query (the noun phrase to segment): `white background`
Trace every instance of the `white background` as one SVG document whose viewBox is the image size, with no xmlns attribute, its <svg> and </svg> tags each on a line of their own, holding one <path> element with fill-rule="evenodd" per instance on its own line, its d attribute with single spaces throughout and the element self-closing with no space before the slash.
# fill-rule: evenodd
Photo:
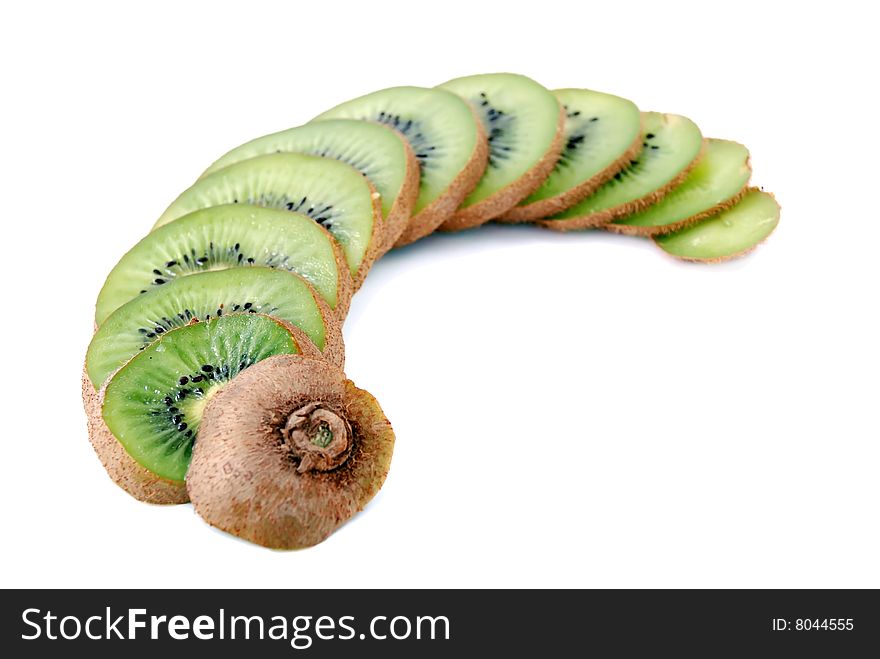
<svg viewBox="0 0 880 659">
<path fill-rule="evenodd" d="M 6 3 L 0 13 L 3 268 L 4 272 L 2 478 L 1 586 L 506 587 L 880 587 L 878 376 L 877 51 L 876 25 L 856 3 L 532 3 L 386 2 L 378 3 Z M 80 366 L 90 336 L 94 298 L 113 263 L 148 230 L 167 204 L 217 156 L 244 140 L 297 124 L 350 97 L 400 83 L 430 86 L 464 74 L 510 70 L 530 75 L 549 87 L 584 86 L 631 97 L 644 109 L 686 114 L 710 136 L 740 140 L 751 149 L 756 183 L 775 192 L 784 209 L 780 228 L 763 247 L 741 261 L 712 267 L 678 264 L 644 241 L 597 232 L 560 235 L 528 227 L 496 227 L 430 238 L 380 261 L 356 298 L 346 328 L 349 376 L 378 397 L 397 431 L 397 448 L 387 485 L 366 511 L 317 548 L 296 552 L 267 551 L 208 528 L 188 505 L 172 508 L 139 504 L 110 482 L 89 447 L 79 395 Z"/>
</svg>

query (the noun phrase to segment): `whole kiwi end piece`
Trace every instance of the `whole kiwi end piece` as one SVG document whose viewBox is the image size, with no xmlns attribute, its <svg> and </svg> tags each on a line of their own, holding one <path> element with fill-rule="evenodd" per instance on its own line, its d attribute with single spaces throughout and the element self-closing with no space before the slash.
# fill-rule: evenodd
<svg viewBox="0 0 880 659">
<path fill-rule="evenodd" d="M 394 431 L 372 394 L 357 388 L 340 369 L 321 359 L 299 355 L 280 355 L 266 359 L 241 373 L 207 404 L 185 483 L 195 510 L 212 526 L 260 545 L 278 549 L 304 548 L 322 542 L 370 501 L 384 483 L 389 468 L 394 444 Z"/>
</svg>

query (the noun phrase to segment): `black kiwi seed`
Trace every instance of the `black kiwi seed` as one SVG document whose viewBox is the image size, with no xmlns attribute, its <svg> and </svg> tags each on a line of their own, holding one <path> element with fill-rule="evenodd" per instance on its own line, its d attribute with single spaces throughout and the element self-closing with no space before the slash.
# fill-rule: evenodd
<svg viewBox="0 0 880 659">
<path fill-rule="evenodd" d="M 175 403 L 184 399 L 190 394 L 198 398 L 203 397 L 207 390 L 199 387 L 186 388 L 182 385 L 210 380 L 220 381 L 229 379 L 249 366 L 251 362 L 248 355 L 243 355 L 237 369 L 233 366 L 228 364 L 213 365 L 205 364 L 200 367 L 200 372 L 179 377 L 176 383 L 181 387 L 164 398 L 165 409 L 155 408 L 149 411 L 149 415 L 163 417 L 179 432 L 184 434 L 178 443 L 173 446 L 171 450 L 177 450 L 185 440 L 194 438 L 194 433 L 186 419 L 186 414 Z"/>
<path fill-rule="evenodd" d="M 487 121 L 491 126 L 488 137 L 489 147 L 489 166 L 498 167 L 499 161 L 508 159 L 512 146 L 506 142 L 510 128 L 515 118 L 492 106 L 485 91 L 479 93 L 480 100 L 479 104 L 485 115 Z"/>
<path fill-rule="evenodd" d="M 430 155 L 429 151 L 433 151 L 435 147 L 429 145 L 423 135 L 421 131 L 420 123 L 410 119 L 403 119 L 400 115 L 396 115 L 380 111 L 375 120 L 379 123 L 392 127 L 405 136 L 410 144 L 421 169 L 423 170 Z"/>
<path fill-rule="evenodd" d="M 142 350 L 158 336 L 170 330 L 187 324 L 195 317 L 191 309 L 187 309 L 176 314 L 171 318 L 164 316 L 159 320 L 151 320 L 153 327 L 142 327 L 137 330 L 142 336 L 145 345 L 140 348 Z M 276 306 L 269 304 L 256 305 L 252 301 L 243 304 L 239 303 L 222 303 L 216 311 L 216 317 L 222 316 L 225 308 L 231 306 L 233 311 L 240 311 L 245 310 L 251 313 L 258 313 L 262 312 L 271 314 L 279 310 Z M 184 377 L 179 381 L 181 386 L 186 384 L 188 378 Z M 213 314 L 206 314 L 204 320 L 210 319 Z"/>
</svg>

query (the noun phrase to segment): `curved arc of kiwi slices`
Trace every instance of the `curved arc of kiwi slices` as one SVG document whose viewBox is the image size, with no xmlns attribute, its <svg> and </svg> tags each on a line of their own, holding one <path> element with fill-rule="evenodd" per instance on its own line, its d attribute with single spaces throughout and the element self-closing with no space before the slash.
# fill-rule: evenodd
<svg viewBox="0 0 880 659">
<path fill-rule="evenodd" d="M 274 354 L 302 354 L 320 359 L 321 353 L 301 330 L 285 321 L 261 315 L 235 314 L 174 329 L 127 362 L 104 383 L 97 395 L 97 403 L 86 397 L 84 404 L 97 414 L 89 419 L 90 439 L 92 444 L 114 481 L 139 499 L 150 494 L 139 487 L 164 482 L 181 487 L 206 402 L 231 379 L 251 366 Z M 121 460 L 122 464 L 112 472 L 110 467 Z"/>
<path fill-rule="evenodd" d="M 201 273 L 178 279 L 131 300 L 114 311 L 97 330 L 87 350 L 86 367 L 91 381 L 97 390 L 112 373 L 139 352 L 144 350 L 166 333 L 178 327 L 235 313 L 263 314 L 286 321 L 302 330 L 330 362 L 340 367 L 344 366 L 344 345 L 339 321 L 326 303 L 303 278 L 291 272 L 260 267 Z"/>
<path fill-rule="evenodd" d="M 652 236 L 652 241 L 665 252 L 681 260 L 704 263 L 716 263 L 740 257 L 752 251 L 772 234 L 778 224 L 780 216 L 780 207 L 773 194 L 765 192 L 758 188 L 749 188 L 738 203 L 698 223 L 675 232 Z"/>
<path fill-rule="evenodd" d="M 707 139 L 705 153 L 683 182 L 657 203 L 639 212 L 606 224 L 603 228 L 614 233 L 639 236 L 650 236 L 674 232 L 698 223 L 734 206 L 747 194 L 751 170 L 749 152 L 743 145 L 726 140 Z"/>
<path fill-rule="evenodd" d="M 440 226 L 440 230 L 453 231 L 476 227 L 503 214 L 537 189 L 554 169 L 564 146 L 565 112 L 551 92 L 529 78 L 516 74 L 499 73 L 469 76 L 448 81 L 438 87 L 458 94 L 468 102 L 481 119 L 489 144 L 489 162 L 485 172 L 475 188 L 464 200 L 455 213 Z M 519 160 L 516 151 L 531 138 L 538 143 L 529 146 L 524 160 Z M 498 174 L 507 168 L 508 173 Z"/>
<path fill-rule="evenodd" d="M 418 161 L 409 143 L 400 133 L 382 124 L 348 119 L 337 119 L 307 124 L 259 137 L 231 150 L 219 158 L 201 175 L 200 179 L 228 166 L 255 157 L 283 152 L 292 152 L 339 160 L 354 167 L 370 180 L 380 194 L 385 230 L 383 253 L 390 249 L 405 229 L 415 208 L 419 192 L 420 173 Z"/>
<path fill-rule="evenodd" d="M 182 277 L 213 270 L 262 266 L 296 273 L 310 283 L 341 319 L 345 316 L 352 296 L 353 286 L 348 266 L 339 245 L 329 232 L 306 215 L 254 206 L 229 204 L 202 209 L 177 219 L 151 232 L 124 255 L 110 273 L 98 297 L 95 317 L 96 325 L 100 326 L 113 311 L 130 300 Z"/>
<path fill-rule="evenodd" d="M 577 230 L 601 227 L 615 220 L 645 209 L 656 203 L 686 180 L 691 171 L 698 163 L 705 149 L 705 142 L 695 124 L 684 116 L 646 112 L 643 116 L 644 143 L 639 157 L 614 176 L 590 196 L 556 216 L 537 221 L 540 226 L 559 231 Z M 633 186 L 633 195 L 605 206 L 597 201 L 604 196 L 613 198 L 615 186 L 625 186 L 627 179 L 651 167 L 651 160 L 656 158 L 652 152 L 659 145 L 650 143 L 659 133 L 661 138 L 666 137 L 659 131 L 666 131 L 671 124 L 679 129 L 672 136 L 669 145 L 674 153 L 676 149 L 682 149 L 681 158 L 673 158 L 673 162 L 659 165 L 663 174 L 660 178 L 665 179 L 659 184 L 641 190 L 637 184 Z"/>
<path fill-rule="evenodd" d="M 211 525 L 255 543 L 272 548 L 291 549 L 315 545 L 327 537 L 367 504 L 382 486 L 390 466 L 394 442 L 393 429 L 373 396 L 355 386 L 341 370 L 319 360 L 297 355 L 274 355 L 239 375 L 208 403 L 185 483 L 195 510 Z"/>
<path fill-rule="evenodd" d="M 621 171 L 632 161 L 637 158 L 642 149 L 641 115 L 633 102 L 619 97 L 590 90 L 565 89 L 554 91 L 564 108 L 567 118 L 563 152 L 554 169 L 536 191 L 494 221 L 506 223 L 533 221 L 553 216 L 573 206 L 592 194 Z M 575 99 L 569 99 L 567 95 L 584 94 L 597 95 L 607 102 L 631 106 L 635 120 L 633 136 L 628 144 L 618 145 L 621 154 L 607 162 L 602 162 L 598 171 L 588 168 L 586 177 L 571 186 L 555 192 L 544 190 L 551 187 L 559 170 L 564 166 L 577 167 L 569 164 L 568 153 L 583 148 L 586 136 L 583 131 L 595 123 L 601 131 L 603 125 L 601 113 L 589 108 L 574 106 Z M 623 120 L 620 109 L 616 108 L 609 118 L 616 122 Z M 578 127 L 578 118 L 591 115 L 583 125 Z M 566 106 L 566 99 L 572 104 Z"/>
<path fill-rule="evenodd" d="M 385 89 L 356 98 L 336 106 L 314 118 L 313 122 L 342 118 L 356 119 L 380 123 L 395 129 L 409 141 L 421 168 L 420 190 L 414 213 L 395 245 L 399 247 L 410 243 L 431 233 L 454 213 L 464 199 L 476 186 L 488 162 L 488 142 L 481 123 L 471 107 L 455 94 L 444 90 L 405 86 Z"/>
<path fill-rule="evenodd" d="M 183 324 L 186 314 L 148 338 L 136 353 L 109 376 L 97 392 L 84 368 L 81 393 L 88 416 L 90 440 L 112 479 L 138 499 L 158 503 L 180 503 L 192 497 L 195 509 L 209 524 L 267 547 L 294 548 L 320 543 L 375 496 L 387 474 L 394 442 L 391 426 L 375 399 L 352 383 L 332 360 L 326 280 L 318 270 L 310 274 L 318 283 L 278 262 L 275 271 L 244 267 L 243 247 L 219 245 L 233 256 L 204 269 L 237 268 L 222 272 L 180 269 L 175 257 L 147 272 L 157 280 L 132 294 L 124 280 L 130 301 L 113 309 L 106 297 L 98 313 L 106 335 L 114 334 L 114 320 L 163 296 L 175 308 L 175 291 L 197 288 L 208 279 L 261 278 L 257 273 L 293 282 L 308 292 L 308 317 L 261 306 L 259 311 L 276 311 L 280 318 L 235 308 L 240 291 L 231 284 L 220 287 L 231 296 L 232 312 Z M 708 262 L 723 260 L 747 253 L 771 234 L 779 222 L 779 206 L 772 195 L 753 188 L 737 192 L 735 180 L 720 203 L 703 203 L 709 196 L 687 196 L 713 142 L 704 140 L 697 127 L 683 117 L 646 113 L 641 116 L 692 124 L 691 133 L 651 144 L 650 130 L 603 170 L 547 197 L 522 203 L 524 209 L 543 202 L 570 205 L 539 223 L 561 231 L 618 222 L 609 230 L 669 232 L 650 236 L 659 247 L 679 259 Z M 198 214 L 274 213 L 299 229 L 313 228 L 335 257 L 319 261 L 337 274 L 332 292 L 337 311 L 348 307 L 341 281 L 361 280 L 374 259 L 392 244 L 405 244 L 408 230 L 419 235 L 427 224 L 398 233 L 387 222 L 395 205 L 378 193 L 362 170 L 370 196 L 354 200 L 370 210 L 333 237 L 321 224 L 346 216 L 346 208 L 317 204 L 306 209 L 317 222 L 296 213 L 286 185 L 302 182 L 286 167 L 293 159 L 335 160 L 285 152 L 256 155 L 207 173 L 193 187 L 212 183 L 198 195 L 185 193 L 165 212 L 153 237 L 192 221 Z M 488 193 L 478 185 L 491 155 L 481 121 L 457 123 L 475 142 L 464 163 L 444 172 L 446 188 L 432 188 L 433 198 L 425 203 L 426 177 L 421 177 L 416 216 L 432 210 L 448 219 L 460 204 L 449 206 L 458 194 L 466 211 L 502 193 L 513 195 L 511 182 Z M 648 160 L 660 148 L 680 151 L 654 171 L 626 159 Z M 406 135 L 414 120 L 384 111 L 378 120 Z M 252 174 L 255 194 L 239 204 L 238 192 L 247 192 Z M 344 187 L 353 170 L 328 178 Z M 230 201 L 188 212 L 187 204 L 217 203 Z M 444 91 L 397 88 L 379 94 L 407 89 L 455 97 Z M 361 262 L 354 265 L 350 255 L 363 247 Z M 422 165 L 431 160 L 405 146 Z M 309 337 L 326 342 L 323 354 Z M 547 174 L 535 174 L 537 190 Z M 409 133 L 414 148 L 422 134 Z M 250 265 L 273 266 L 254 257 Z M 459 98 L 461 103 L 474 119 L 475 111 Z M 681 217 L 673 215 L 685 208 L 693 210 Z M 553 140 L 562 141 L 559 124 Z M 537 160 L 544 167 L 548 153 Z"/>
<path fill-rule="evenodd" d="M 224 204 L 243 204 L 304 213 L 326 228 L 340 244 L 345 255 L 356 289 L 383 248 L 383 220 L 379 194 L 371 182 L 352 166 L 337 160 L 296 153 L 275 153 L 245 160 L 225 167 L 199 180 L 178 196 L 154 224 L 155 229 L 193 211 Z"/>
</svg>

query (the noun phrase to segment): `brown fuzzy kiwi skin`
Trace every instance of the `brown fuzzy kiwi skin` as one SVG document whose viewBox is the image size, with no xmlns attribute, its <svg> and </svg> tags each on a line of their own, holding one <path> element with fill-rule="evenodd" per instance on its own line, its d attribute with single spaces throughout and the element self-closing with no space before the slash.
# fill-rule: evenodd
<svg viewBox="0 0 880 659">
<path fill-rule="evenodd" d="M 404 179 L 397 197 L 384 221 L 386 234 L 380 257 L 393 248 L 409 225 L 418 199 L 420 182 L 420 166 L 412 148 L 407 140 L 399 132 L 390 129 L 403 145 L 405 154 L 405 170 Z"/>
<path fill-rule="evenodd" d="M 674 189 L 683 183 L 702 157 L 706 148 L 707 141 L 703 140 L 702 146 L 696 157 L 680 172 L 672 179 L 663 186 L 640 198 L 624 204 L 592 213 L 584 216 L 559 220 L 545 219 L 535 222 L 540 226 L 557 231 L 569 231 L 604 227 L 615 220 L 645 209 L 658 202 Z"/>
<path fill-rule="evenodd" d="M 381 207 L 381 195 L 367 178 L 371 194 L 371 200 L 373 215 L 373 231 L 362 261 L 360 266 L 352 278 L 353 292 L 357 292 L 375 261 L 384 254 L 387 237 L 387 231 Z"/>
<path fill-rule="evenodd" d="M 215 396 L 206 407 L 186 482 L 193 507 L 210 525 L 257 544 L 274 549 L 297 549 L 319 544 L 367 504 L 378 491 L 388 474 L 394 442 L 393 429 L 373 396 L 355 386 L 342 371 L 320 360 L 291 355 L 274 356 L 248 369 Z M 334 470 L 297 472 L 298 463 L 284 444 L 281 429 L 293 411 L 316 401 L 348 420 L 354 441 L 348 460 Z"/>
<path fill-rule="evenodd" d="M 634 159 L 638 156 L 642 149 L 643 136 L 640 131 L 634 140 L 624 153 L 606 168 L 582 183 L 553 197 L 537 201 L 527 205 L 515 206 L 494 221 L 509 223 L 529 222 L 553 216 L 566 210 L 592 194 L 600 187 L 621 171 Z"/>
<path fill-rule="evenodd" d="M 155 504 L 176 504 L 187 503 L 189 499 L 184 482 L 164 479 L 144 467 L 128 454 L 123 446 L 110 431 L 102 416 L 102 407 L 107 387 L 117 371 L 110 375 L 100 389 L 96 390 L 88 376 L 87 370 L 84 363 L 82 379 L 82 393 L 84 409 L 86 413 L 89 440 L 99 459 L 113 482 L 139 501 Z M 282 320 L 273 319 L 290 331 L 300 352 L 313 358 L 321 358 L 322 353 L 300 329 Z"/>
<path fill-rule="evenodd" d="M 740 258 L 749 254 L 768 240 L 775 231 L 776 227 L 761 241 L 741 251 L 725 256 L 713 258 L 699 258 L 679 256 L 671 254 L 662 249 L 656 242 L 656 237 L 664 234 L 657 234 L 650 237 L 652 241 L 664 254 L 676 260 L 688 263 L 705 264 L 716 264 Z M 767 192 L 758 187 L 748 187 L 741 193 L 740 198 L 751 192 L 760 191 L 770 195 L 781 209 L 777 199 L 773 193 Z M 731 207 L 736 204 L 731 204 Z"/>
<path fill-rule="evenodd" d="M 556 133 L 550 147 L 534 166 L 518 179 L 489 197 L 466 208 L 461 208 L 449 219 L 438 228 L 442 231 L 457 231 L 477 227 L 506 213 L 515 207 L 518 203 L 538 189 L 556 166 L 564 146 L 564 131 L 566 116 L 564 108 L 560 107 Z"/>
<path fill-rule="evenodd" d="M 106 385 L 100 391 L 96 391 L 84 366 L 82 380 L 82 396 L 87 419 L 89 441 L 103 466 L 113 482 L 136 499 L 147 503 L 168 505 L 187 503 L 189 499 L 184 482 L 164 479 L 149 471 L 134 460 L 112 434 L 103 419 L 100 411 Z"/>
<path fill-rule="evenodd" d="M 658 236 L 684 229 L 694 225 L 722 211 L 732 208 L 743 198 L 748 191 L 748 183 L 742 189 L 733 196 L 706 210 L 677 222 L 660 226 L 635 226 L 610 223 L 600 228 L 612 233 L 640 237 L 647 237 Z"/>
<path fill-rule="evenodd" d="M 694 225 L 718 213 L 732 208 L 751 190 L 748 179 L 740 191 L 733 196 L 719 203 L 707 210 L 676 222 L 660 226 L 635 226 L 610 223 L 602 227 L 607 231 L 624 235 L 647 237 L 662 235 L 684 229 Z M 751 173 L 752 168 L 750 155 L 748 156 L 745 164 Z M 704 149 L 706 144 L 704 141 Z"/>
<path fill-rule="evenodd" d="M 341 246 L 329 231 L 319 225 L 329 239 L 334 255 L 338 276 L 337 291 L 337 305 L 331 310 L 341 323 L 346 317 L 355 291 L 354 282 L 350 269 Z"/>
<path fill-rule="evenodd" d="M 344 319 L 340 319 L 321 296 L 309 285 L 309 288 L 318 307 L 325 327 L 325 335 L 324 348 L 318 353 L 326 360 L 340 368 L 344 368 L 345 360 L 345 348 L 342 328 Z M 297 343 L 300 344 L 302 338 L 306 338 L 307 346 L 313 347 L 317 350 L 312 341 L 298 328 L 284 321 L 277 320 L 292 332 Z"/>
<path fill-rule="evenodd" d="M 477 129 L 477 137 L 474 149 L 466 165 L 440 196 L 410 219 L 407 227 L 395 243 L 395 247 L 402 247 L 418 240 L 432 233 L 455 214 L 458 208 L 479 182 L 488 164 L 489 152 L 487 135 L 479 118 L 474 110 L 470 107 Z"/>
</svg>

